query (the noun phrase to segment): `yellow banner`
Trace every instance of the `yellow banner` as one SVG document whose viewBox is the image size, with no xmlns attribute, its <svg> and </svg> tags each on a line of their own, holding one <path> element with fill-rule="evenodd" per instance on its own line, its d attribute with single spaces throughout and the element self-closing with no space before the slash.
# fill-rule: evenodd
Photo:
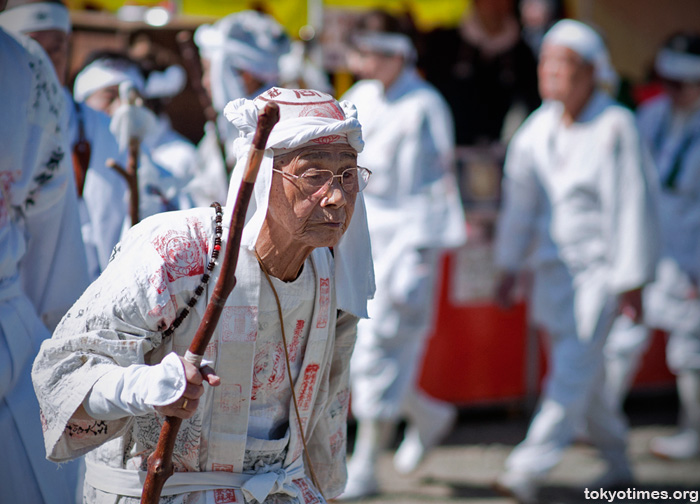
<svg viewBox="0 0 700 504">
<path fill-rule="evenodd" d="M 265 0 L 261 1 L 241 0 L 180 0 L 173 2 L 158 0 L 67 0 L 67 6 L 72 9 L 100 8 L 115 13 L 122 5 L 161 6 L 175 5 L 178 13 L 184 15 L 211 17 L 223 17 L 231 13 L 252 8 L 259 8 L 275 17 L 288 31 L 291 36 L 298 37 L 299 29 L 308 23 L 308 8 L 309 0 Z M 418 28 L 422 30 L 429 30 L 439 26 L 456 26 L 472 0 L 315 0 L 325 8 L 359 10 L 378 8 L 386 9 L 394 13 L 403 12 L 408 8 L 415 21 Z"/>
</svg>

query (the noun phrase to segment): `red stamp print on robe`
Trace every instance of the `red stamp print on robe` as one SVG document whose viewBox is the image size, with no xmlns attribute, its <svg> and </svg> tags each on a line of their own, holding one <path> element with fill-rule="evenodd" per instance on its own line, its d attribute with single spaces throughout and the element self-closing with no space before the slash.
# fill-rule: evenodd
<svg viewBox="0 0 700 504">
<path fill-rule="evenodd" d="M 299 489 L 304 503 L 307 504 L 317 504 L 321 502 L 317 494 L 306 479 L 302 478 L 292 481 Z"/>
<path fill-rule="evenodd" d="M 154 286 L 158 294 L 162 294 L 167 288 L 165 268 L 161 267 L 149 278 L 149 283 Z"/>
<path fill-rule="evenodd" d="M 281 344 L 266 344 L 256 353 L 253 372 L 253 381 L 251 399 L 255 401 L 260 393 L 270 392 L 278 389 L 285 379 L 286 366 L 284 354 L 284 350 Z"/>
<path fill-rule="evenodd" d="M 228 464 L 212 463 L 212 467 L 211 470 L 214 471 L 228 472 L 233 473 L 233 466 L 232 464 Z"/>
<path fill-rule="evenodd" d="M 330 282 L 329 278 L 320 278 L 319 315 L 316 326 L 318 328 L 324 328 L 327 326 L 329 317 L 328 310 L 330 303 Z"/>
<path fill-rule="evenodd" d="M 345 437 L 341 429 L 340 429 L 330 437 L 329 441 L 331 453 L 332 457 L 334 457 L 340 453 L 344 449 L 345 445 Z"/>
<path fill-rule="evenodd" d="M 234 489 L 215 489 L 214 492 L 214 498 L 215 504 L 222 504 L 233 503 L 237 502 Z"/>
<path fill-rule="evenodd" d="M 290 361 L 295 362 L 297 358 L 298 353 L 301 342 L 302 334 L 305 323 L 305 320 L 297 320 L 294 332 L 292 341 L 289 349 L 289 353 Z"/>
<path fill-rule="evenodd" d="M 305 368 L 304 373 L 303 380 L 298 400 L 298 407 L 303 410 L 308 410 L 311 405 L 313 394 L 314 385 L 315 385 L 320 367 L 319 364 L 310 364 Z"/>
<path fill-rule="evenodd" d="M 152 243 L 158 253 L 164 260 L 167 277 L 170 282 L 182 277 L 197 276 L 204 274 L 208 250 L 208 241 L 200 222 L 195 219 L 187 219 L 188 224 L 192 227 L 194 237 L 188 233 L 176 230 L 169 231 L 155 238 Z"/>
<path fill-rule="evenodd" d="M 152 318 L 160 318 L 172 320 L 176 317 L 177 306 L 175 296 L 171 296 L 170 300 L 164 305 L 157 305 L 148 312 L 148 316 Z"/>
<path fill-rule="evenodd" d="M 218 387 L 220 395 L 219 404 L 219 411 L 226 413 L 239 414 L 242 408 L 242 405 L 245 401 L 242 391 L 242 386 L 239 384 L 228 385 L 222 384 Z"/>
<path fill-rule="evenodd" d="M 242 307 L 238 306 L 232 307 L 224 307 L 222 312 L 220 322 L 222 342 L 226 343 L 231 342 L 255 342 L 257 335 L 257 307 L 253 306 L 246 306 Z"/>
</svg>

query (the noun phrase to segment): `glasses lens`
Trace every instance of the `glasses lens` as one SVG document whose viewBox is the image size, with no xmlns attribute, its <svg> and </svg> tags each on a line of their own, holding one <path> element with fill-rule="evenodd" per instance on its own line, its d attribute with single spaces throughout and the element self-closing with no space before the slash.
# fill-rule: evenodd
<svg viewBox="0 0 700 504">
<path fill-rule="evenodd" d="M 313 194 L 315 193 L 329 183 L 333 175 L 332 171 L 326 170 L 309 169 L 302 174 L 299 178 L 302 190 L 307 194 Z"/>
</svg>

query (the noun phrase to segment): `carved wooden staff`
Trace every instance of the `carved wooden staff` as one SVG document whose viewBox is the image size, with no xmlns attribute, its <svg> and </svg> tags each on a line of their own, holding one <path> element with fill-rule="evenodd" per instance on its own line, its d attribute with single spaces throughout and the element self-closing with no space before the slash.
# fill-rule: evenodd
<svg viewBox="0 0 700 504">
<path fill-rule="evenodd" d="M 210 96 L 205 89 L 202 83 L 201 58 L 200 60 L 198 50 L 193 41 L 191 32 L 184 30 L 177 33 L 176 38 L 178 46 L 188 77 L 191 86 L 199 101 L 203 111 L 206 121 L 212 124 L 226 174 L 228 179 L 233 168 L 227 162 L 226 157 L 226 153 L 222 136 L 217 123 L 217 115 L 212 105 Z"/>
<path fill-rule="evenodd" d="M 226 248 L 218 279 L 200 325 L 190 345 L 186 358 L 198 367 L 216 326 L 225 303 L 236 283 L 235 271 L 246 213 L 269 134 L 279 119 L 279 107 L 275 102 L 269 102 L 259 116 L 242 183 L 239 189 L 232 215 Z M 163 486 L 173 472 L 172 456 L 176 438 L 182 419 L 177 417 L 167 416 L 163 425 L 156 449 L 148 458 L 148 468 L 141 499 L 141 504 L 156 504 L 160 497 Z"/>
</svg>

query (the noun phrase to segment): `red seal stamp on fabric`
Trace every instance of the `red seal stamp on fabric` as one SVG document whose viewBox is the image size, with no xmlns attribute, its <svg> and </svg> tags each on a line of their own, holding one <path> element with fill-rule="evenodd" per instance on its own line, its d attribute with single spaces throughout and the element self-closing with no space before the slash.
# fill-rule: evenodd
<svg viewBox="0 0 700 504">
<path fill-rule="evenodd" d="M 330 299 L 330 282 L 329 278 L 320 278 L 319 285 L 320 288 L 319 293 L 319 315 L 316 326 L 318 328 L 325 328 L 328 323 Z"/>
<path fill-rule="evenodd" d="M 304 371 L 303 380 L 298 400 L 299 409 L 308 410 L 311 406 L 313 394 L 313 389 L 317 379 L 318 373 L 320 368 L 319 364 L 314 363 L 307 366 Z"/>
<path fill-rule="evenodd" d="M 234 489 L 218 489 L 214 491 L 214 498 L 215 504 L 222 504 L 233 503 L 237 502 L 235 491 Z"/>
<path fill-rule="evenodd" d="M 208 248 L 207 238 L 200 222 L 194 219 L 187 219 L 188 223 L 191 227 L 192 234 L 181 230 L 170 230 L 156 237 L 152 242 L 156 250 L 163 260 L 168 280 L 172 282 L 179 278 L 193 276 L 198 276 L 204 273 L 207 260 Z"/>
<path fill-rule="evenodd" d="M 221 329 L 221 339 L 223 343 L 234 342 L 255 342 L 257 335 L 257 307 L 253 306 L 246 306 L 242 307 L 237 306 L 233 307 L 225 307 L 222 312 L 219 325 Z"/>
</svg>

